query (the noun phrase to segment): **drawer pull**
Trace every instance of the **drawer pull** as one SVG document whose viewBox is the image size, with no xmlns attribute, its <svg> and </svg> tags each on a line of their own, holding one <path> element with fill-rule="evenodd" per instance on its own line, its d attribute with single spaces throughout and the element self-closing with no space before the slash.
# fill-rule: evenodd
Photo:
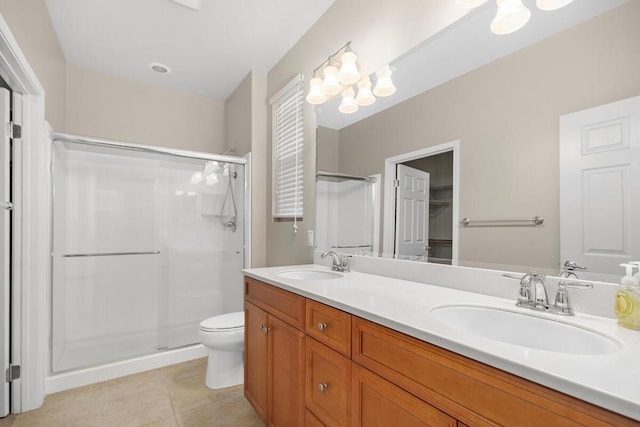
<svg viewBox="0 0 640 427">
<path fill-rule="evenodd" d="M 322 332 L 327 329 L 327 324 L 323 322 L 319 322 L 321 323 L 318 323 L 317 328 L 320 332 Z"/>
<path fill-rule="evenodd" d="M 318 390 L 321 392 L 323 392 L 327 390 L 328 388 L 328 384 L 324 383 L 320 383 L 319 385 L 318 383 Z"/>
</svg>

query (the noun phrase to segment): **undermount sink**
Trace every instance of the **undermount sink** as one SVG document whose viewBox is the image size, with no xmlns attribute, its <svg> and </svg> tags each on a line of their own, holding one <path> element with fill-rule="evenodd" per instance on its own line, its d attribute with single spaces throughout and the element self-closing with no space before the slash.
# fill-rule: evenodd
<svg viewBox="0 0 640 427">
<path fill-rule="evenodd" d="M 291 270 L 283 271 L 276 274 L 280 277 L 289 279 L 306 280 L 325 280 L 334 279 L 342 277 L 342 274 L 336 272 L 330 271 L 311 269 L 301 269 L 297 270 Z"/>
<path fill-rule="evenodd" d="M 453 328 L 493 340 L 525 347 L 552 352 L 579 355 L 601 355 L 615 353 L 623 347 L 617 340 L 601 333 L 579 326 L 548 318 L 499 308 L 485 306 L 453 305 L 434 308 L 430 313 L 435 319 Z"/>
</svg>

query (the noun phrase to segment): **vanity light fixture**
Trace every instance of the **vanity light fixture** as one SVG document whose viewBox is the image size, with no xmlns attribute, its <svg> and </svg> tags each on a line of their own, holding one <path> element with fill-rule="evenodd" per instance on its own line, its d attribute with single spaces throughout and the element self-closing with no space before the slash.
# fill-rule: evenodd
<svg viewBox="0 0 640 427">
<path fill-rule="evenodd" d="M 350 85 L 342 94 L 342 101 L 339 107 L 339 112 L 346 114 L 350 114 L 354 113 L 358 111 L 359 107 L 355 100 L 355 94 L 353 89 Z"/>
<path fill-rule="evenodd" d="M 492 32 L 499 35 L 503 35 L 512 33 L 523 27 L 529 20 L 531 16 L 531 11 L 523 4 L 522 0 L 496 0 L 498 8 L 497 13 L 490 26 Z M 559 9 L 573 2 L 573 0 L 536 0 L 536 4 L 539 9 L 545 11 L 551 11 Z M 486 0 L 456 0 L 459 6 L 470 9 L 485 4 Z"/>
<path fill-rule="evenodd" d="M 356 53 L 351 50 L 350 41 L 339 49 L 313 71 L 313 76 L 310 82 L 310 87 L 306 99 L 309 104 L 320 105 L 342 93 L 342 101 L 339 107 L 339 111 L 348 114 L 356 112 L 360 106 L 367 106 L 376 102 L 376 96 L 387 96 L 395 93 L 395 87 L 391 80 L 391 69 L 387 65 L 376 74 L 376 85 L 372 92 L 372 82 L 369 76 L 362 76 L 358 68 Z"/>
<path fill-rule="evenodd" d="M 518 30 L 524 26 L 529 20 L 531 16 L 531 11 L 523 5 L 522 0 L 496 0 L 498 5 L 498 10 L 496 16 L 492 22 L 490 27 L 492 32 L 499 35 L 509 34 Z"/>
<path fill-rule="evenodd" d="M 536 4 L 539 9 L 545 11 L 551 11 L 559 9 L 567 5 L 574 0 L 536 0 Z"/>
<path fill-rule="evenodd" d="M 389 65 L 385 65 L 385 66 L 376 72 L 377 81 L 374 89 L 373 90 L 373 94 L 379 97 L 384 97 L 392 95 L 396 92 L 396 88 L 391 79 L 392 71 Z"/>
</svg>

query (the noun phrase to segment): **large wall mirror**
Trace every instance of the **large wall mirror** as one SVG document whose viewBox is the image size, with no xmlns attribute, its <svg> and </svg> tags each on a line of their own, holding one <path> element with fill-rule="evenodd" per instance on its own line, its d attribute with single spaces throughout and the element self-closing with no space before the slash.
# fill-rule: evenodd
<svg viewBox="0 0 640 427">
<path fill-rule="evenodd" d="M 532 21 L 514 35 L 496 36 L 488 30 L 496 9 L 491 1 L 391 63 L 397 93 L 351 115 L 338 113 L 339 98 L 317 107 L 316 243 L 319 251 L 334 248 L 352 253 L 509 270 L 559 274 L 568 260 L 588 268 L 577 276 L 610 281 L 622 274 L 619 262 L 640 261 L 640 103 L 637 99 L 607 106 L 640 95 L 639 4 L 633 1 L 579 0 L 555 12 L 539 12 L 531 1 Z M 401 198 L 424 208 L 407 212 L 395 196 L 406 189 Z M 407 236 L 426 231 L 427 239 L 413 242 Z M 410 191 L 426 187 L 426 203 Z"/>
</svg>

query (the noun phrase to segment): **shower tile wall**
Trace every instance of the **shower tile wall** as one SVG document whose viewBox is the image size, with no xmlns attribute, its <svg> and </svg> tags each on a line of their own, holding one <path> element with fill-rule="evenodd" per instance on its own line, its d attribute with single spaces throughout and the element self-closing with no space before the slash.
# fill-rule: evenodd
<svg viewBox="0 0 640 427">
<path fill-rule="evenodd" d="M 203 172 L 207 165 L 205 161 L 142 153 L 128 150 L 103 148 L 56 142 L 54 149 L 54 277 L 52 289 L 52 372 L 60 372 L 156 352 L 198 342 L 198 324 L 203 318 L 242 308 L 242 281 L 240 273 L 243 263 L 243 165 L 222 166 L 209 180 L 193 180 L 194 174 Z M 239 225 L 235 233 L 221 225 L 220 215 L 229 179 L 228 170 L 238 170 L 238 178 L 232 179 L 238 211 Z M 148 253 L 133 255 L 65 257 L 70 254 L 139 253 Z M 232 208 L 227 201 L 224 214 Z"/>
</svg>

